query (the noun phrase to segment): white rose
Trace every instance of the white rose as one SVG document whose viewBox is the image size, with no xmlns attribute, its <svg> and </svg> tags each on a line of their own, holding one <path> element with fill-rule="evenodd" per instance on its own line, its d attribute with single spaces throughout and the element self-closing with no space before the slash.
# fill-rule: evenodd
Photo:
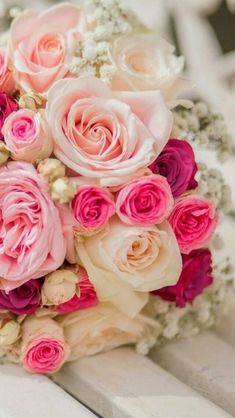
<svg viewBox="0 0 235 418">
<path fill-rule="evenodd" d="M 54 305 L 56 306 L 66 302 L 74 296 L 76 292 L 76 285 L 78 281 L 77 275 L 72 271 L 64 269 L 60 269 L 46 276 L 46 277 L 41 290 L 42 300 L 42 304 L 47 306 Z"/>
</svg>

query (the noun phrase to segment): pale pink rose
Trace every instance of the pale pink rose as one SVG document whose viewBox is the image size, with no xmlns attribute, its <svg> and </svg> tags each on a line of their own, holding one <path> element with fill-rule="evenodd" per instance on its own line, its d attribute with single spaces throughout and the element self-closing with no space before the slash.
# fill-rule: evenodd
<svg viewBox="0 0 235 418">
<path fill-rule="evenodd" d="M 66 302 L 62 303 L 56 307 L 56 311 L 61 314 L 66 314 L 77 310 L 89 308 L 98 304 L 98 299 L 94 287 L 90 281 L 88 276 L 86 270 L 80 266 L 76 266 L 77 284 L 77 291 L 71 299 Z"/>
<path fill-rule="evenodd" d="M 142 92 L 112 92 L 109 87 L 96 78 L 88 77 L 82 77 L 75 79 L 66 79 L 58 81 L 49 91 L 46 111 L 48 122 L 53 131 L 55 145 L 54 152 L 58 159 L 75 172 L 87 177 L 96 178 L 102 186 L 113 186 L 122 184 L 138 175 L 139 171 L 145 169 L 159 154 L 168 140 L 172 125 L 172 115 L 166 106 L 160 92 L 156 91 Z"/>
<path fill-rule="evenodd" d="M 34 90 L 40 93 L 46 93 L 50 86 L 57 80 L 66 76 L 69 70 L 72 60 L 74 45 L 74 40 L 79 38 L 84 29 L 84 18 L 83 13 L 77 6 L 67 3 L 57 5 L 39 13 L 31 10 L 27 10 L 19 15 L 14 21 L 11 26 L 10 33 L 10 57 L 13 63 L 15 70 L 15 78 L 17 83 L 23 90 L 28 91 Z"/>
<path fill-rule="evenodd" d="M 66 340 L 71 350 L 71 354 L 69 360 L 74 360 L 79 358 L 96 354 L 103 351 L 107 351 L 126 344 L 135 343 L 140 339 L 144 331 L 144 328 L 141 322 L 137 319 L 132 319 L 123 314 L 110 304 L 104 303 L 82 311 L 77 311 L 65 316 L 60 319 L 61 326 L 63 327 Z"/>
<path fill-rule="evenodd" d="M 23 323 L 22 328 L 21 362 L 24 368 L 31 373 L 37 373 L 50 374 L 58 371 L 63 364 L 67 359 L 70 353 L 69 347 L 65 341 L 63 330 L 59 324 L 49 317 L 44 317 L 38 318 L 34 316 L 28 316 Z"/>
<path fill-rule="evenodd" d="M 12 73 L 9 68 L 9 64 L 7 55 L 5 49 L 1 47 L 0 50 L 0 91 L 6 92 L 6 93 L 10 94 L 13 92 L 15 84 L 13 78 Z"/>
<path fill-rule="evenodd" d="M 218 220 L 218 215 L 213 203 L 202 196 L 194 195 L 188 195 L 177 200 L 174 208 L 170 216 L 169 221 L 175 233 L 181 252 L 185 254 L 189 254 L 193 250 L 199 249 L 205 246 L 207 246 L 216 228 Z"/>
<path fill-rule="evenodd" d="M 115 205 L 113 196 L 106 190 L 96 186 L 81 186 L 78 190 L 71 202 L 71 209 L 73 213 L 75 219 L 79 227 L 90 230 L 96 230 L 105 226 L 107 223 L 110 217 L 114 215 L 115 211 Z"/>
<path fill-rule="evenodd" d="M 27 109 L 22 109 L 15 112 L 12 112 L 5 121 L 2 131 L 6 145 L 11 152 L 12 159 L 21 160 L 34 163 L 38 160 L 45 159 L 51 155 L 53 148 L 53 144 L 47 123 L 44 118 L 43 112 L 37 112 Z"/>
<path fill-rule="evenodd" d="M 176 239 L 170 225 L 166 221 L 159 225 L 141 226 L 127 225 L 122 223 L 117 217 L 113 217 L 110 221 L 109 228 L 103 230 L 97 234 L 76 242 L 76 247 L 77 253 L 94 286 L 100 301 L 110 301 L 119 309 L 131 316 L 136 315 L 141 307 L 147 302 L 146 293 L 166 286 L 176 284 L 181 273 L 182 267 L 182 259 Z"/>
<path fill-rule="evenodd" d="M 0 288 L 9 291 L 19 286 L 29 280 L 41 277 L 55 270 L 61 266 L 64 260 L 66 252 L 66 246 L 63 231 L 63 227 L 58 210 L 51 199 L 48 190 L 48 186 L 39 176 L 34 166 L 28 163 L 13 162 L 9 162 L 8 165 L 0 168 L 0 261 L 1 269 Z"/>
<path fill-rule="evenodd" d="M 160 223 L 168 217 L 173 207 L 174 202 L 169 184 L 165 178 L 159 175 L 151 175 L 134 180 L 122 188 L 118 194 L 116 204 L 116 210 L 119 217 L 124 223 L 136 225 L 147 225 Z"/>
</svg>

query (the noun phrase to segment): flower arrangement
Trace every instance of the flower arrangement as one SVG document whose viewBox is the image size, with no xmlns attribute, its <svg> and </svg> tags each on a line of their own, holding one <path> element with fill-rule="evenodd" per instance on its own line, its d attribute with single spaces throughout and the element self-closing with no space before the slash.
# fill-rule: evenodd
<svg viewBox="0 0 235 418">
<path fill-rule="evenodd" d="M 167 339 L 194 333 L 204 326 L 212 325 L 222 309 L 223 301 L 228 299 L 233 282 L 228 260 L 224 266 L 216 264 L 216 248 L 214 234 L 222 214 L 230 209 L 230 193 L 222 177 L 196 160 L 196 145 L 206 141 L 213 142 L 212 125 L 217 122 L 216 150 L 220 156 L 229 150 L 229 137 L 224 128 L 219 130 L 219 122 L 203 102 L 195 105 L 178 97 L 190 84 L 182 78 L 183 58 L 175 56 L 173 47 L 157 35 L 148 32 L 119 0 L 93 0 L 82 9 L 67 2 L 41 12 L 24 11 L 15 18 L 8 32 L 0 38 L 0 327 L 0 356 L 20 363 L 29 372 L 53 374 L 66 362 L 126 344 L 136 344 L 138 352 L 146 354 L 151 347 Z M 216 189 L 210 185 L 214 175 Z"/>
</svg>

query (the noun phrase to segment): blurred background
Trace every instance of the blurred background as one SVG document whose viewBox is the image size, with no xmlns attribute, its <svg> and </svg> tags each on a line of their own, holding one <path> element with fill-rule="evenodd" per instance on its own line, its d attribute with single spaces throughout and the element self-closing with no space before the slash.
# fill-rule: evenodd
<svg viewBox="0 0 235 418">
<path fill-rule="evenodd" d="M 235 0 L 125 0 L 144 23 L 161 34 L 176 45 L 177 53 L 185 56 L 185 75 L 195 82 L 195 87 L 191 93 L 191 97 L 206 100 L 214 110 L 222 113 L 226 120 L 229 130 L 235 138 Z M 58 3 L 58 0 L 42 0 L 38 1 L 30 0 L 0 0 L 0 29 L 6 29 L 12 18 L 11 14 L 15 7 L 23 8 L 27 7 L 40 8 L 48 4 Z M 72 0 L 80 4 L 83 0 Z"/>
</svg>

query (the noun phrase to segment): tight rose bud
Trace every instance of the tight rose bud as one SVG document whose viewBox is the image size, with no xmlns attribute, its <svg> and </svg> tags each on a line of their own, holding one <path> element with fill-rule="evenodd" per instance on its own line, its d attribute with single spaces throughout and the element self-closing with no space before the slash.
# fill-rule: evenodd
<svg viewBox="0 0 235 418">
<path fill-rule="evenodd" d="M 50 183 L 60 178 L 65 177 L 66 171 L 66 169 L 64 165 L 58 159 L 54 158 L 47 158 L 41 161 L 40 161 L 37 167 L 37 170 L 42 177 L 48 182 Z"/>
<path fill-rule="evenodd" d="M 8 160 L 10 156 L 10 151 L 8 150 L 3 142 L 0 142 L 0 166 L 4 165 Z"/>
<path fill-rule="evenodd" d="M 62 177 L 64 178 L 59 178 L 52 183 L 51 188 L 51 195 L 53 199 L 58 201 L 62 204 L 67 203 L 71 200 L 72 200 L 74 196 L 76 191 L 76 186 L 66 177 Z"/>
<path fill-rule="evenodd" d="M 46 276 L 45 280 L 43 284 L 41 292 L 42 296 L 42 301 L 43 305 L 48 305 L 46 306 L 54 305 L 56 306 L 66 302 L 72 298 L 76 293 L 77 275 L 72 271 L 64 269 L 60 269 Z"/>
<path fill-rule="evenodd" d="M 16 342 L 20 335 L 20 327 L 19 323 L 12 319 L 8 318 L 8 314 L 4 315 L 0 318 L 0 348 L 8 347 Z"/>
</svg>

